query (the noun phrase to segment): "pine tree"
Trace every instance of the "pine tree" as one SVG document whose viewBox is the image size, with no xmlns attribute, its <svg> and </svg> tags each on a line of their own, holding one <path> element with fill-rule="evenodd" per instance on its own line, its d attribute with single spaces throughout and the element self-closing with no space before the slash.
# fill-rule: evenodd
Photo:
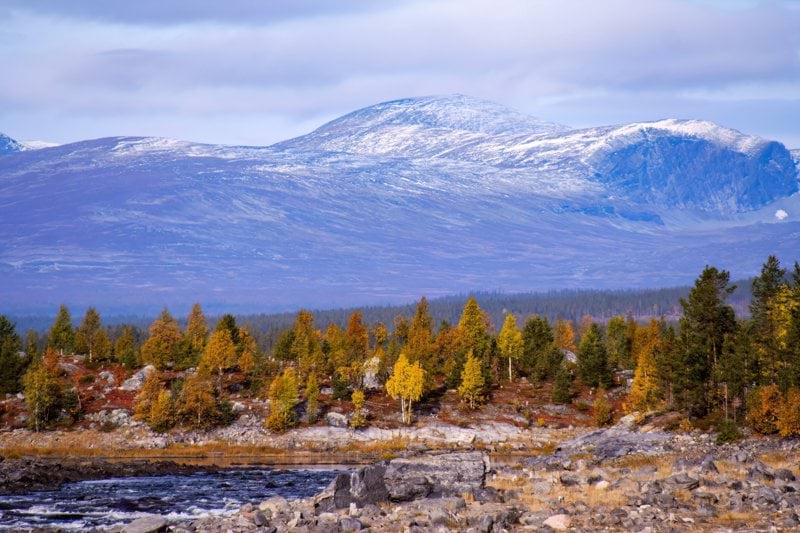
<svg viewBox="0 0 800 533">
<path fill-rule="evenodd" d="M 418 304 L 408 332 L 408 338 L 404 347 L 404 351 L 411 362 L 419 361 L 425 370 L 427 375 L 432 375 L 437 372 L 432 357 L 433 327 L 433 320 L 431 316 L 427 301 L 423 296 Z"/>
<path fill-rule="evenodd" d="M 557 404 L 570 404 L 574 395 L 573 388 L 573 376 L 567 364 L 562 362 L 558 367 L 555 377 L 552 394 L 552 401 Z"/>
<path fill-rule="evenodd" d="M 26 334 L 25 349 L 26 354 L 28 357 L 29 361 L 34 361 L 39 359 L 40 354 L 39 337 L 37 332 L 33 329 L 29 329 Z"/>
<path fill-rule="evenodd" d="M 21 384 L 20 380 L 25 369 L 24 361 L 20 357 L 19 353 L 21 349 L 21 341 L 15 330 L 15 324 L 8 319 L 5 315 L 0 315 L 0 394 L 15 393 L 19 391 Z"/>
<path fill-rule="evenodd" d="M 184 333 L 184 337 L 193 353 L 197 358 L 203 352 L 208 338 L 209 330 L 207 321 L 200 304 L 195 302 L 187 318 L 187 326 Z"/>
<path fill-rule="evenodd" d="M 143 363 L 152 365 L 159 369 L 165 369 L 168 362 L 175 361 L 178 357 L 180 353 L 180 345 L 182 337 L 178 324 L 175 320 L 169 313 L 167 309 L 164 309 L 158 318 L 150 326 L 149 330 L 150 336 L 141 347 L 141 358 Z"/>
<path fill-rule="evenodd" d="M 458 389 L 459 394 L 468 404 L 470 409 L 475 409 L 482 404 L 485 398 L 485 381 L 479 361 L 473 356 L 472 352 L 468 352 L 467 356 L 461 376 L 461 383 Z"/>
<path fill-rule="evenodd" d="M 100 315 L 93 307 L 89 307 L 75 333 L 74 342 L 76 351 L 80 353 L 87 354 L 89 363 L 105 359 L 110 355 L 110 344 L 107 335 L 102 327 Z"/>
<path fill-rule="evenodd" d="M 401 352 L 396 363 L 395 363 L 391 377 L 387 380 L 386 385 L 387 393 L 394 399 L 399 399 L 401 403 L 401 417 L 404 424 L 410 425 L 413 407 L 413 403 L 419 400 L 422 396 L 424 389 L 425 373 L 418 361 L 413 364 L 410 364 L 405 354 Z"/>
<path fill-rule="evenodd" d="M 114 347 L 114 353 L 118 362 L 129 368 L 135 368 L 137 365 L 136 340 L 133 326 L 125 326 L 120 336 L 117 340 Z"/>
<path fill-rule="evenodd" d="M 61 305 L 55 320 L 50 330 L 48 338 L 48 345 L 58 351 L 62 355 L 72 353 L 74 345 L 74 333 L 70 313 L 65 305 Z"/>
<path fill-rule="evenodd" d="M 680 322 L 680 347 L 676 364 L 673 387 L 677 407 L 695 416 L 704 416 L 710 408 L 710 398 L 707 392 L 712 386 L 712 380 L 726 335 L 733 333 L 736 325 L 733 309 L 725 304 L 725 300 L 736 288 L 729 286 L 730 274 L 725 271 L 720 271 L 713 267 L 706 267 L 696 281 L 687 299 L 681 299 L 684 315 Z"/>
<path fill-rule="evenodd" d="M 767 373 L 764 377 L 766 383 L 778 383 L 779 351 L 774 312 L 775 301 L 783 286 L 786 270 L 781 268 L 777 257 L 770 255 L 762 267 L 760 275 L 753 280 L 752 289 L 752 298 L 750 306 L 753 340 L 755 346 L 762 360 L 761 369 Z"/>
<path fill-rule="evenodd" d="M 520 365 L 524 374 L 530 378 L 539 381 L 554 376 L 561 357 L 560 349 L 558 352 L 559 358 L 554 363 L 551 359 L 550 355 L 555 347 L 553 331 L 546 317 L 534 316 L 526 321 L 522 334 L 523 338 L 523 352 Z"/>
<path fill-rule="evenodd" d="M 508 313 L 503 326 L 497 340 L 498 346 L 503 357 L 508 358 L 508 369 L 509 381 L 513 380 L 512 371 L 512 362 L 520 359 L 523 353 L 524 345 L 522 334 L 517 325 L 516 318 L 512 313 Z"/>
<path fill-rule="evenodd" d="M 628 336 L 628 326 L 623 316 L 616 316 L 609 319 L 606 328 L 606 346 L 610 368 L 629 369 L 635 368 L 631 354 L 631 346 Z"/>
<path fill-rule="evenodd" d="M 317 333 L 314 328 L 313 315 L 309 311 L 301 310 L 297 315 L 294 326 L 294 335 L 291 350 L 293 359 L 298 361 L 301 374 L 306 376 L 309 372 L 321 369 L 322 363 L 322 356 L 321 347 Z"/>
<path fill-rule="evenodd" d="M 557 347 L 561 349 L 573 352 L 577 352 L 577 348 L 575 342 L 575 335 L 571 322 L 558 319 L 556 323 L 554 341 Z"/>
<path fill-rule="evenodd" d="M 255 370 L 258 363 L 258 349 L 256 341 L 247 328 L 241 327 L 239 331 L 240 345 L 240 351 L 237 364 L 238 368 L 246 375 L 251 375 Z"/>
<path fill-rule="evenodd" d="M 224 314 L 218 321 L 215 327 L 215 331 L 224 330 L 228 331 L 232 340 L 234 344 L 238 346 L 239 342 L 239 328 L 237 324 L 234 316 L 230 314 Z"/>
<path fill-rule="evenodd" d="M 611 373 L 608 367 L 605 347 L 599 327 L 595 322 L 588 329 L 586 333 L 581 340 L 581 344 L 578 350 L 578 368 L 581 379 L 587 384 L 594 387 L 611 385 Z"/>
<path fill-rule="evenodd" d="M 225 371 L 236 365 L 237 361 L 237 352 L 236 347 L 227 328 L 217 328 L 211 335 L 204 351 L 197 370 L 204 372 L 217 372 L 217 387 L 222 387 L 222 378 Z"/>
</svg>

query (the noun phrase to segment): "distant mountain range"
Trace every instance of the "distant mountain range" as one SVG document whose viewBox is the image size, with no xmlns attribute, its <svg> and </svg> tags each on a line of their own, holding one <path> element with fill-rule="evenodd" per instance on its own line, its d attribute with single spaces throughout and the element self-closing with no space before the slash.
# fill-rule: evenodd
<svg viewBox="0 0 800 533">
<path fill-rule="evenodd" d="M 753 275 L 769 253 L 788 261 L 800 258 L 799 151 L 705 121 L 669 120 L 576 130 L 517 113 L 492 102 L 456 95 L 402 99 L 352 112 L 304 136 L 267 147 L 239 147 L 200 144 L 157 138 L 106 138 L 32 150 L 0 135 L 0 311 L 39 312 L 63 302 L 125 312 L 151 310 L 161 305 L 184 306 L 197 300 L 222 310 L 261 311 L 387 303 L 479 290 L 524 291 L 560 288 L 660 287 L 690 283 L 706 263 L 730 269 L 736 277 Z"/>
</svg>

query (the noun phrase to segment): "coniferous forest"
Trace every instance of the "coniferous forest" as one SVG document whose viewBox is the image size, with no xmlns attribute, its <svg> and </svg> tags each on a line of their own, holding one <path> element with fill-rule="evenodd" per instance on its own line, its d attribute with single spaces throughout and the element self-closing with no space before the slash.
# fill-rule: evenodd
<svg viewBox="0 0 800 533">
<path fill-rule="evenodd" d="M 430 303 L 423 297 L 410 312 L 381 321 L 367 321 L 360 310 L 351 311 L 343 327 L 304 310 L 297 313 L 291 325 L 279 331 L 269 351 L 255 339 L 266 332 L 226 314 L 210 325 L 199 303 L 194 306 L 182 326 L 165 308 L 145 331 L 133 325 L 104 326 L 99 312 L 90 307 L 75 328 L 68 308 L 62 305 L 45 336 L 32 331 L 21 336 L 7 317 L 0 317 L 0 391 L 7 394 L 24 392 L 29 427 L 39 430 L 80 419 L 82 407 L 77 384 L 65 378 L 59 361 L 77 353 L 88 367 L 116 363 L 133 372 L 146 367 L 146 378 L 134 401 L 135 415 L 159 432 L 178 426 L 206 428 L 229 423 L 233 419 L 228 394 L 233 389 L 270 401 L 270 413 L 264 424 L 278 433 L 301 423 L 313 424 L 318 418 L 320 388 L 329 388 L 334 398 L 353 401 L 352 426 L 363 427 L 365 394 L 385 393 L 396 400 L 403 424 L 414 422 L 414 406 L 445 389 L 456 389 L 465 409 L 474 410 L 491 401 L 494 389 L 517 380 L 552 385 L 551 402 L 570 403 L 580 387 L 602 390 L 620 386 L 625 392 L 622 411 L 645 413 L 662 410 L 675 410 L 690 420 L 716 424 L 724 435 L 736 435 L 741 424 L 763 434 L 800 435 L 800 263 L 790 271 L 771 255 L 747 288 L 732 284 L 728 272 L 707 266 L 679 303 L 681 313 L 676 321 L 662 316 L 620 315 L 599 318 L 587 313 L 579 319 L 514 312 L 514 298 L 493 300 L 507 306 L 502 321 L 494 319 L 477 298 L 467 297 L 456 320 L 434 320 Z M 737 291 L 752 293 L 747 314 L 735 312 L 730 303 Z M 594 406 L 599 424 L 612 420 L 607 406 Z M 453 307 L 453 298 L 439 301 L 440 313 Z M 302 421 L 296 406 L 304 404 Z"/>
</svg>

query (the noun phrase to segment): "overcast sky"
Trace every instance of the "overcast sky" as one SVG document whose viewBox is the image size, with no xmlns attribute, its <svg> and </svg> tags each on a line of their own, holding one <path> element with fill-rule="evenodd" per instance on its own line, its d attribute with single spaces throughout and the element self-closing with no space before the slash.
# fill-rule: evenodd
<svg viewBox="0 0 800 533">
<path fill-rule="evenodd" d="M 0 0 L 0 130 L 17 139 L 63 142 L 113 135 L 150 135 L 217 143 L 263 145 L 304 133 L 337 116 L 377 102 L 414 95 L 462 93 L 490 99 L 531 114 L 577 127 L 674 117 L 708 119 L 800 148 L 800 1 L 678 0 L 538 0 L 378 1 L 142 0 L 117 2 L 106 0 Z"/>
</svg>

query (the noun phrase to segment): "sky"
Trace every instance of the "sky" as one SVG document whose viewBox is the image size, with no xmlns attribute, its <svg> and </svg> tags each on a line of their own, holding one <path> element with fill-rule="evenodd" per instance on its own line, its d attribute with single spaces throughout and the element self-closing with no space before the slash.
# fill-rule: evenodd
<svg viewBox="0 0 800 533">
<path fill-rule="evenodd" d="M 707 119 L 800 148 L 800 0 L 770 1 L 724 0 L 542 0 L 374 1 L 140 0 L 122 3 L 105 0 L 0 0 L 0 131 L 17 139 L 65 142 L 115 135 L 161 136 L 210 143 L 265 145 L 305 133 L 344 113 L 382 101 L 411 96 L 460 93 L 488 99 L 545 119 L 577 127 L 662 119 L 667 117 Z"/>
</svg>

